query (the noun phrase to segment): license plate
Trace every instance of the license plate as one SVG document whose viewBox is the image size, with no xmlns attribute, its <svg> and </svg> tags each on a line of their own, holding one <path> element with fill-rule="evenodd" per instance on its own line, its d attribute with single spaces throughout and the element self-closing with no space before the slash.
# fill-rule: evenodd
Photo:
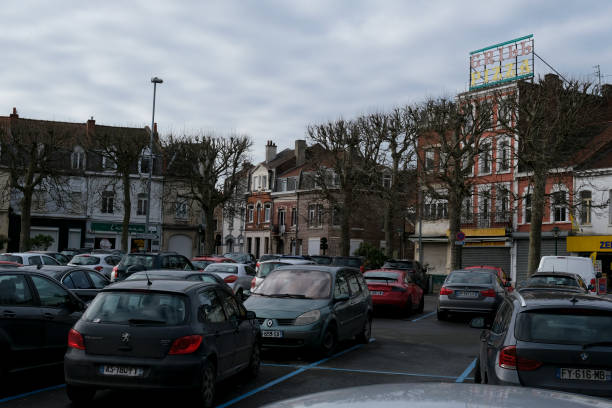
<svg viewBox="0 0 612 408">
<path fill-rule="evenodd" d="M 100 371 L 102 375 L 117 376 L 138 377 L 143 376 L 144 370 L 141 368 L 123 366 L 105 365 L 100 366 Z"/>
<path fill-rule="evenodd" d="M 262 337 L 273 338 L 282 338 L 283 336 L 283 332 L 278 330 L 263 330 L 262 333 Z"/>
<path fill-rule="evenodd" d="M 371 291 L 370 293 L 373 295 L 377 295 L 381 296 L 384 295 L 384 291 Z"/>
<path fill-rule="evenodd" d="M 602 381 L 612 381 L 612 372 L 608 370 L 590 369 L 579 369 L 565 368 L 561 368 L 557 370 L 557 377 L 561 379 L 570 380 Z"/>
<path fill-rule="evenodd" d="M 456 293 L 457 297 L 466 298 L 477 298 L 479 294 L 478 292 L 468 291 L 457 291 Z"/>
</svg>

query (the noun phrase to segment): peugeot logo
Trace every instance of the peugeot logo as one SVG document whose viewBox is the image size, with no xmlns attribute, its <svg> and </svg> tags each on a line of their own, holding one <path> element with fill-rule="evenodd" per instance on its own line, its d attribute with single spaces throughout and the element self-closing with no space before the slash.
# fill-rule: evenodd
<svg viewBox="0 0 612 408">
<path fill-rule="evenodd" d="M 274 322 L 270 319 L 268 319 L 265 321 L 265 325 L 268 327 L 272 327 L 273 323 Z"/>
<path fill-rule="evenodd" d="M 589 354 L 585 352 L 581 352 L 583 353 L 580 353 L 580 356 L 581 360 L 585 361 L 589 358 Z"/>
<path fill-rule="evenodd" d="M 130 334 L 126 332 L 125 332 L 121 334 L 120 338 L 123 343 L 128 343 L 130 340 Z"/>
</svg>

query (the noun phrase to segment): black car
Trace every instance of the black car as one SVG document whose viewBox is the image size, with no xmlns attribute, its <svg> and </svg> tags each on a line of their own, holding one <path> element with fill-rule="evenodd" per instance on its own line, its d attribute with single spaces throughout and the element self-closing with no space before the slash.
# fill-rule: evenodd
<svg viewBox="0 0 612 408">
<path fill-rule="evenodd" d="M 480 350 L 475 369 L 475 382 L 502 385 L 511 385 L 553 389 L 568 392 L 582 393 L 595 396 L 612 397 L 612 300 L 585 294 L 554 291 L 515 291 L 503 301 L 491 326 L 481 334 Z M 480 317 L 469 324 L 473 327 L 482 328 L 487 324 Z"/>
<path fill-rule="evenodd" d="M 127 277 L 126 280 L 141 280 L 166 279 L 170 280 L 175 279 L 180 280 L 199 281 L 226 285 L 225 281 L 215 273 L 209 273 L 201 271 L 167 270 L 154 270 L 152 271 L 146 271 L 136 272 Z"/>
<path fill-rule="evenodd" d="M 71 328 L 85 309 L 85 303 L 60 283 L 45 274 L 23 268 L 0 270 L 0 378 L 6 374 L 51 364 L 61 364 L 66 350 L 66 339 Z"/>
<path fill-rule="evenodd" d="M 423 267 L 418 261 L 410 259 L 389 259 L 384 263 L 382 267 L 383 269 L 404 270 L 408 271 L 411 275 L 416 284 L 420 286 L 425 293 L 429 293 L 429 280 L 426 271 Z"/>
<path fill-rule="evenodd" d="M 205 407 L 213 406 L 216 382 L 243 371 L 254 377 L 258 372 L 260 364 L 260 331 L 254 313 L 246 310 L 226 285 L 211 283 L 176 280 L 127 280 L 107 287 L 97 296 L 70 332 L 64 368 L 67 394 L 74 403 L 89 403 L 98 389 L 170 389 L 196 391 Z"/>
<path fill-rule="evenodd" d="M 579 275 L 572 273 L 550 272 L 537 272 L 529 277 L 529 278 L 518 286 L 517 290 L 522 291 L 520 292 L 541 290 L 550 291 L 559 291 L 583 293 L 588 293 L 592 289 L 592 285 L 587 286 Z"/>
<path fill-rule="evenodd" d="M 154 253 L 134 253 L 126 254 L 121 260 L 119 264 L 114 267 L 111 276 L 111 281 L 116 282 L 124 279 L 132 273 L 145 270 L 173 269 L 176 270 L 199 270 L 191 262 L 188 258 L 175 252 L 158 252 Z"/>
<path fill-rule="evenodd" d="M 95 270 L 71 266 L 41 266 L 37 267 L 31 266 L 27 266 L 23 268 L 33 270 L 46 275 L 60 282 L 72 292 L 78 296 L 82 300 L 86 302 L 90 301 L 96 296 L 99 291 L 110 283 L 108 278 Z"/>
</svg>

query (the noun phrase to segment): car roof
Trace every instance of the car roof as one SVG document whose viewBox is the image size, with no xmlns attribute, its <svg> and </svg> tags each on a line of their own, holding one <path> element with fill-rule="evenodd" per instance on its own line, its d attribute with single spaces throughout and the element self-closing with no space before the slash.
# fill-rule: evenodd
<svg viewBox="0 0 612 408">
<path fill-rule="evenodd" d="M 162 252 L 132 252 L 125 255 L 140 256 L 154 256 L 173 255 L 180 255 L 176 252 L 172 251 L 166 251 Z"/>
<path fill-rule="evenodd" d="M 317 264 L 297 265 L 289 265 L 283 266 L 276 268 L 273 272 L 281 270 L 291 270 L 295 269 L 301 271 L 317 271 L 328 272 L 334 275 L 342 271 L 351 271 L 360 273 L 359 270 L 360 269 L 343 266 L 330 266 Z"/>
<path fill-rule="evenodd" d="M 177 293 L 181 293 L 183 294 L 195 289 L 208 285 L 215 285 L 211 283 L 197 281 L 175 280 L 152 280 L 150 285 L 147 280 L 123 280 L 112 284 L 104 288 L 103 291 L 124 290 L 143 290 L 160 291 Z"/>
<path fill-rule="evenodd" d="M 570 272 L 563 272 L 543 271 L 538 271 L 530 276 L 531 279 L 531 277 L 544 276 L 565 276 L 575 278 L 580 276 L 579 274 Z"/>
<path fill-rule="evenodd" d="M 161 269 L 156 269 L 154 270 L 139 271 L 132 274 L 131 276 L 137 275 L 138 276 L 154 275 L 161 276 L 159 275 L 170 276 L 174 276 L 179 277 L 192 275 L 197 274 L 211 274 L 203 271 L 191 270 L 183 270 Z"/>
<path fill-rule="evenodd" d="M 287 265 L 308 265 L 315 264 L 315 262 L 311 260 L 306 259 L 290 258 L 279 258 L 277 259 L 273 259 L 261 262 L 260 261 L 260 265 L 262 265 L 272 263 L 279 263 Z"/>
<path fill-rule="evenodd" d="M 555 308 L 559 307 L 568 308 L 592 308 L 612 311 L 612 300 L 592 295 L 569 292 L 555 291 L 534 291 L 520 292 L 514 291 L 509 295 L 520 303 L 523 308 L 533 309 L 544 308 Z"/>
</svg>

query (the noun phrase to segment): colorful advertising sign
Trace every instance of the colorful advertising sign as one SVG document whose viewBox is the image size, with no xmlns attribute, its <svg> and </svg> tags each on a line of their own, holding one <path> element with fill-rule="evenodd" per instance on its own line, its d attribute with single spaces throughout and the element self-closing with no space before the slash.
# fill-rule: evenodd
<svg viewBox="0 0 612 408">
<path fill-rule="evenodd" d="M 508 41 L 470 52 L 470 91 L 481 88 L 532 77 L 534 76 L 534 49 L 533 34 L 527 36 Z"/>
</svg>

